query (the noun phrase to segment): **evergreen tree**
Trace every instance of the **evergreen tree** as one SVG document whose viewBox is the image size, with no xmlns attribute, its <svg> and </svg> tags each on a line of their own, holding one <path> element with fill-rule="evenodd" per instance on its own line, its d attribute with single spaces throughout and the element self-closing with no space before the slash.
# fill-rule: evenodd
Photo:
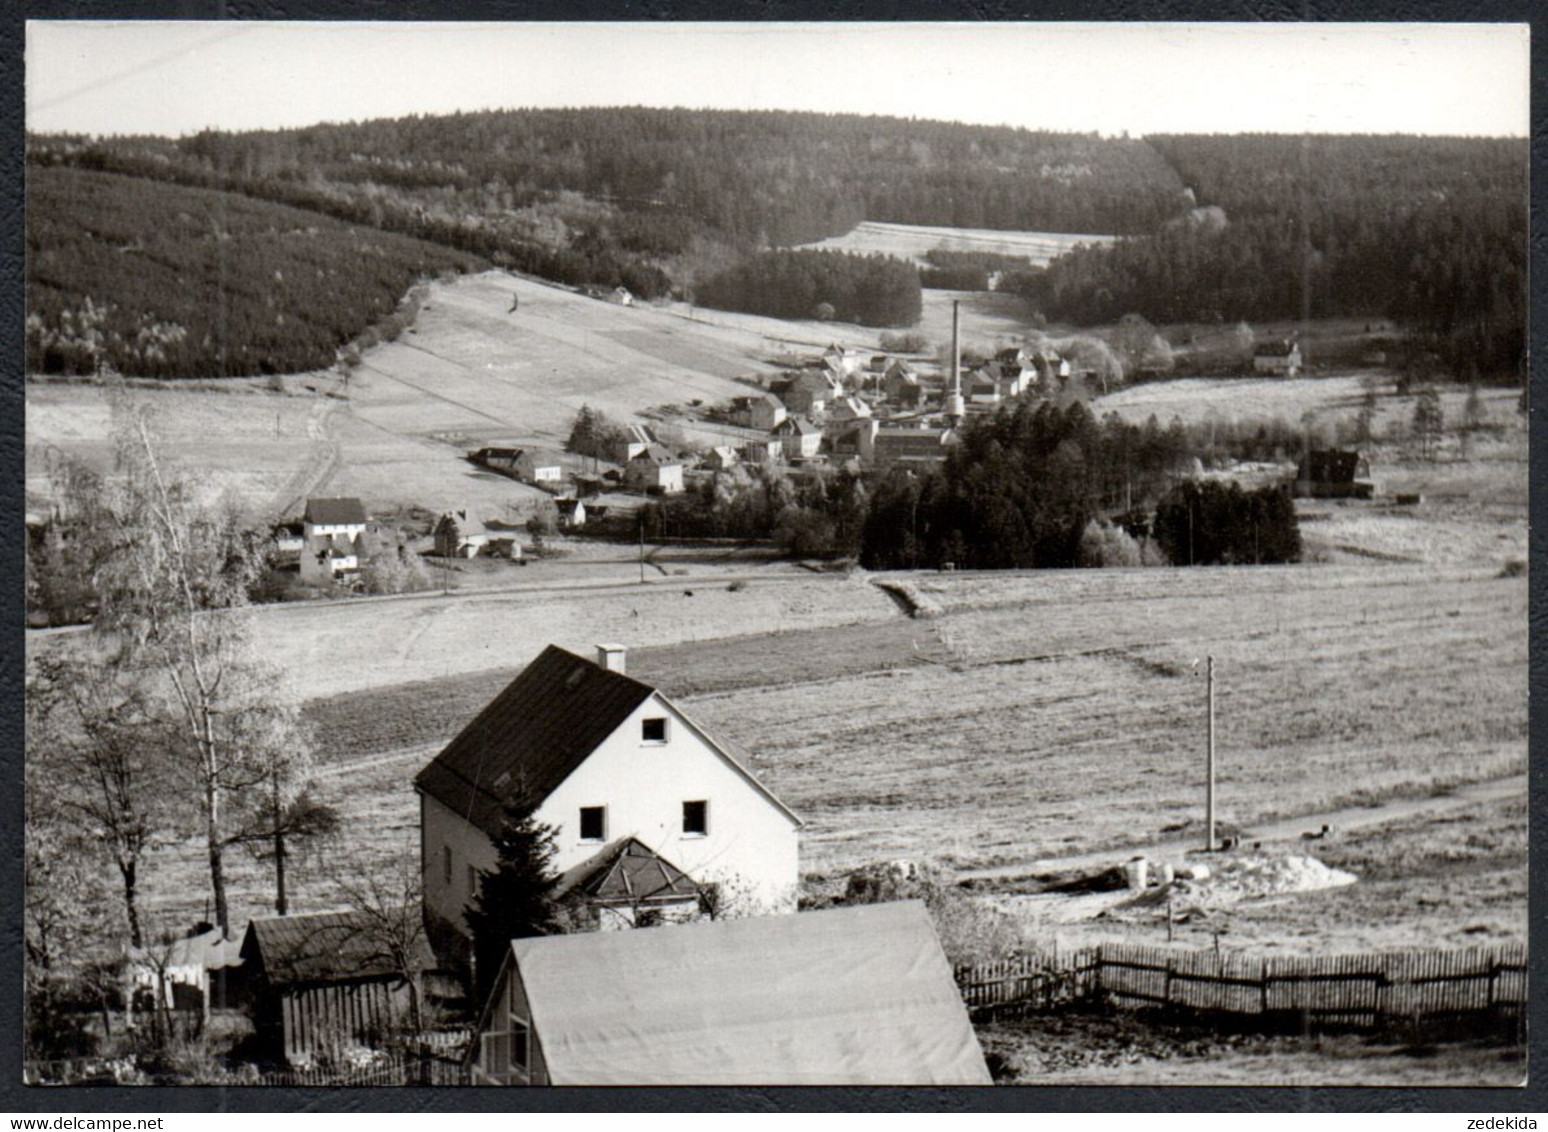
<svg viewBox="0 0 1548 1132">
<path fill-rule="evenodd" d="M 486 998 L 512 939 L 555 934 L 559 927 L 552 893 L 559 877 L 552 870 L 557 829 L 534 819 L 536 805 L 521 799 L 507 804 L 500 836 L 496 839 L 497 867 L 479 872 L 476 896 L 463 917 L 474 938 L 475 975 L 478 999 Z"/>
</svg>

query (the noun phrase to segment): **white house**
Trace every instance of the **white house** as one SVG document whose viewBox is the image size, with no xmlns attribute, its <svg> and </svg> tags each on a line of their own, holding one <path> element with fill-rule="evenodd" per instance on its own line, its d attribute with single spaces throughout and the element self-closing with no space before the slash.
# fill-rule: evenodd
<svg viewBox="0 0 1548 1132">
<path fill-rule="evenodd" d="M 823 436 L 822 429 L 803 416 L 795 415 L 788 418 L 772 431 L 771 435 L 779 439 L 782 443 L 785 457 L 789 459 L 808 458 L 817 454 L 820 449 Z"/>
<path fill-rule="evenodd" d="M 988 1085 L 993 1083 L 951 969 L 922 901 L 899 901 L 771 917 L 513 940 L 481 1016 L 468 1062 L 475 1085 Z"/>
<path fill-rule="evenodd" d="M 795 909 L 799 819 L 752 775 L 734 754 L 655 688 L 626 675 L 624 646 L 600 645 L 596 663 L 551 645 L 460 732 L 414 780 L 420 797 L 424 907 L 427 930 L 438 953 L 449 962 L 469 963 L 472 945 L 462 915 L 474 892 L 478 870 L 492 869 L 506 805 L 521 795 L 540 799 L 534 818 L 557 829 L 555 869 L 563 872 L 589 860 L 614 841 L 631 837 L 667 858 L 702 886 L 715 884 L 760 910 L 787 912 Z"/>
<path fill-rule="evenodd" d="M 1259 343 L 1254 349 L 1253 365 L 1255 373 L 1292 377 L 1298 373 L 1302 366 L 1302 356 L 1298 343 L 1288 340 Z"/>
<path fill-rule="evenodd" d="M 658 444 L 651 444 L 630 458 L 625 466 L 625 483 L 637 490 L 656 490 L 668 494 L 681 493 L 684 489 L 683 467 L 679 459 L 669 450 Z"/>
<path fill-rule="evenodd" d="M 339 577 L 357 572 L 360 568 L 361 540 L 369 520 L 359 498 L 308 498 L 303 517 L 299 570 L 302 580 L 313 582 L 330 582 Z"/>
<path fill-rule="evenodd" d="M 704 456 L 703 467 L 713 471 L 728 471 L 734 468 L 741 462 L 734 447 L 728 446 L 715 446 Z"/>
<path fill-rule="evenodd" d="M 783 404 L 768 395 L 737 396 L 732 400 L 729 414 L 731 423 L 743 427 L 766 431 L 773 428 L 786 418 L 787 410 Z"/>
</svg>

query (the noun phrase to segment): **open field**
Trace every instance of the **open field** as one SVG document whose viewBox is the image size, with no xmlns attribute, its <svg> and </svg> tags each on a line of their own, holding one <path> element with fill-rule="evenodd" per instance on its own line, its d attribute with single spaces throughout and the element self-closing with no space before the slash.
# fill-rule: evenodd
<svg viewBox="0 0 1548 1132">
<path fill-rule="evenodd" d="M 328 620 L 302 634 L 301 610 L 264 611 L 264 631 L 291 656 L 295 682 L 310 691 L 329 797 L 345 809 L 352 840 L 377 856 L 414 831 L 413 773 L 548 639 L 582 650 L 598 639 L 662 642 L 630 653 L 630 671 L 662 685 L 693 716 L 742 751 L 752 768 L 804 818 L 802 869 L 829 876 L 877 860 L 917 858 L 969 869 L 1091 851 L 1123 852 L 1196 822 L 1201 801 L 1203 688 L 1192 661 L 1208 652 L 1216 655 L 1220 818 L 1233 826 L 1434 792 L 1522 773 L 1526 764 L 1526 580 L 1473 569 L 1366 564 L 1351 566 L 916 576 L 913 587 L 942 611 L 925 620 L 907 618 L 872 586 L 823 578 L 754 584 L 742 593 L 650 591 L 490 599 L 413 599 L 390 619 L 366 603 L 318 609 Z M 1455 932 L 1485 922 L 1492 937 L 1520 931 L 1521 887 L 1507 860 L 1488 890 L 1461 880 L 1433 916 L 1412 902 L 1438 884 L 1430 874 L 1396 869 L 1381 903 L 1395 940 L 1434 936 L 1439 915 Z M 1496 839 L 1508 856 L 1514 836 L 1508 809 L 1454 828 Z M 805 628 L 773 635 L 725 636 L 731 630 L 805 617 Z M 1310 913 L 1304 906 L 1261 930 L 1286 935 Z M 1398 838 L 1344 844 L 1372 856 Z M 690 600 L 703 621 L 682 625 L 677 609 Z M 368 669 L 351 673 L 339 656 L 374 658 Z M 1343 927 L 1359 925 L 1358 903 Z"/>
<path fill-rule="evenodd" d="M 945 227 L 865 221 L 844 234 L 802 247 L 865 254 L 885 254 L 924 265 L 926 252 L 939 248 L 962 252 L 975 252 L 1024 257 L 1037 266 L 1042 266 L 1080 244 L 1096 246 L 1114 242 L 1115 236 Z"/>
</svg>

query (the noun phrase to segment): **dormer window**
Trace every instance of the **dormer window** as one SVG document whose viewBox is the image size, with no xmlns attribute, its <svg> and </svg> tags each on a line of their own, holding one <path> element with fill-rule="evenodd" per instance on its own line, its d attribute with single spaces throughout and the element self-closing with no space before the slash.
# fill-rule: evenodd
<svg viewBox="0 0 1548 1132">
<path fill-rule="evenodd" d="M 665 717 L 643 718 L 641 726 L 641 741 L 646 744 L 663 744 L 667 742 L 667 721 Z"/>
</svg>

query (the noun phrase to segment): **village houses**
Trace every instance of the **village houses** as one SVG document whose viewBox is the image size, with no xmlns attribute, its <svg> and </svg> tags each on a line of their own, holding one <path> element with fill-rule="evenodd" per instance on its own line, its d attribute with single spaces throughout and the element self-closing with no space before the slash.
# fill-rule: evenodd
<svg viewBox="0 0 1548 1132">
<path fill-rule="evenodd" d="M 495 867 L 495 845 L 509 804 L 523 796 L 536 801 L 535 819 L 557 829 L 554 867 L 563 873 L 589 861 L 601 861 L 631 837 L 668 860 L 700 886 L 723 885 L 765 912 L 789 912 L 795 909 L 799 819 L 752 775 L 724 742 L 710 735 L 656 688 L 625 674 L 626 652 L 621 645 L 599 645 L 595 662 L 550 645 L 459 733 L 415 779 L 420 805 L 425 925 L 438 955 L 450 963 L 471 964 L 471 938 L 462 915 L 475 893 L 479 871 Z"/>
</svg>

